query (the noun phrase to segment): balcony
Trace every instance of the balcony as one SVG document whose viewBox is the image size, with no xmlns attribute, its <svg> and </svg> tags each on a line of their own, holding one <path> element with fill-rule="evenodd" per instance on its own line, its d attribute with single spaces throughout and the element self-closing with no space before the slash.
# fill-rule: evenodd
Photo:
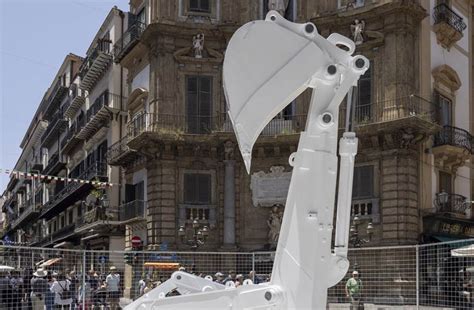
<svg viewBox="0 0 474 310">
<path fill-rule="evenodd" d="M 111 225 L 120 225 L 119 218 L 117 210 L 106 209 L 106 208 L 101 206 L 97 206 L 84 213 L 81 217 L 77 219 L 76 224 L 75 232 L 78 233 L 85 232 L 85 233 L 89 232 L 92 228 L 96 231 L 102 228 L 107 227 Z"/>
<path fill-rule="evenodd" d="M 230 120 L 223 115 L 219 116 L 199 116 L 177 115 L 146 113 L 141 113 L 129 122 L 127 126 L 129 141 L 127 145 L 132 149 L 137 150 L 152 139 L 162 140 L 173 140 L 186 138 L 193 139 L 200 139 L 199 137 L 203 135 L 220 134 L 229 134 L 233 133 L 233 129 Z M 306 115 L 291 115 L 273 119 L 262 131 L 261 136 L 268 137 L 297 134 L 304 129 L 306 121 Z"/>
<path fill-rule="evenodd" d="M 38 155 L 40 156 L 34 158 L 31 164 L 33 164 L 32 165 L 29 171 L 34 173 L 38 172 L 42 172 L 44 165 L 43 167 L 42 155 Z"/>
<path fill-rule="evenodd" d="M 27 202 L 23 211 L 12 223 L 12 228 L 14 229 L 16 228 L 27 221 L 35 217 L 39 214 L 39 210 L 37 204 L 32 200 L 27 201 Z"/>
<path fill-rule="evenodd" d="M 187 204 L 180 204 L 178 207 L 179 221 L 179 225 L 185 225 L 186 222 L 192 222 L 193 219 L 197 219 L 200 223 L 210 224 L 211 228 L 216 225 L 216 205 Z"/>
<path fill-rule="evenodd" d="M 81 89 L 75 84 L 71 84 L 71 92 L 69 100 L 69 104 L 64 110 L 64 117 L 69 118 L 73 118 L 74 116 L 81 107 L 85 102 L 85 92 Z"/>
<path fill-rule="evenodd" d="M 61 80 L 59 79 L 58 79 L 53 87 L 53 88 L 49 96 L 48 101 L 46 108 L 44 112 L 44 118 L 50 121 L 52 116 L 53 118 L 53 113 L 57 112 L 59 110 L 60 104 L 63 98 L 66 94 L 68 90 L 68 88 L 63 85 Z"/>
<path fill-rule="evenodd" d="M 398 98 L 399 99 L 381 101 L 363 105 L 357 105 L 353 108 L 352 125 L 354 129 L 359 135 L 366 134 L 370 135 L 375 133 L 384 132 L 389 132 L 398 133 L 402 130 L 408 129 L 425 134 L 434 134 L 439 128 L 439 109 L 436 104 L 431 102 L 416 95 L 410 95 L 410 96 Z M 346 114 L 346 106 L 341 106 L 339 114 L 339 127 L 344 129 Z"/>
<path fill-rule="evenodd" d="M 146 27 L 146 24 L 137 21 L 132 25 L 131 25 L 119 40 L 114 44 L 113 48 L 114 62 L 118 63 L 132 50 L 134 46 L 138 43 L 141 36 Z"/>
<path fill-rule="evenodd" d="M 439 167 L 449 170 L 454 170 L 463 165 L 470 157 L 474 152 L 474 137 L 467 131 L 460 128 L 449 126 L 445 126 L 434 136 L 434 142 L 432 151 L 435 159 L 435 164 Z"/>
<path fill-rule="evenodd" d="M 110 51 L 110 46 L 111 42 L 107 40 L 100 40 L 95 47 L 87 57 L 86 57 L 80 70 L 80 74 L 81 78 L 80 87 L 82 89 L 90 92 L 97 82 L 107 69 L 111 63 L 112 59 L 112 54 Z"/>
<path fill-rule="evenodd" d="M 67 124 L 67 120 L 63 118 L 63 114 L 59 109 L 50 119 L 49 124 L 46 130 L 42 136 L 41 139 L 41 144 L 44 146 L 48 146 L 59 139 L 60 133 L 65 128 Z"/>
<path fill-rule="evenodd" d="M 370 198 L 366 199 L 352 199 L 351 214 L 352 217 L 357 216 L 361 219 L 371 219 L 374 223 L 378 223 L 380 221 L 379 204 L 379 198 Z"/>
<path fill-rule="evenodd" d="M 466 28 L 468 26 L 464 23 L 463 18 L 456 13 L 446 4 L 442 3 L 435 7 L 433 12 L 434 26 L 434 31 L 436 34 L 437 40 L 440 45 L 449 50 L 451 47 L 463 37 L 463 32 Z"/>
<path fill-rule="evenodd" d="M 122 110 L 122 103 L 126 103 L 126 98 L 109 92 L 105 92 L 99 96 L 89 108 L 87 111 L 85 125 L 76 136 L 80 139 L 88 139 L 92 137 L 100 128 L 104 127 L 104 124 L 109 121 L 113 114 L 118 112 Z"/>
<path fill-rule="evenodd" d="M 77 182 L 70 182 L 58 193 L 44 205 L 40 217 L 48 219 L 65 210 L 69 206 L 73 204 L 91 189 L 92 185 L 87 183 Z M 95 162 L 76 178 L 83 180 L 90 180 L 107 181 L 107 164 L 100 162 Z"/>
<path fill-rule="evenodd" d="M 61 149 L 64 154 L 68 154 L 70 151 L 74 149 L 81 140 L 77 136 L 77 135 L 84 126 L 85 124 L 85 118 L 81 120 L 83 121 L 78 120 L 73 122 L 72 126 L 68 129 L 66 134 L 63 138 L 60 145 Z"/>
<path fill-rule="evenodd" d="M 45 168 L 44 167 L 43 173 L 47 175 L 55 175 L 65 167 L 66 163 L 65 159 L 57 153 L 54 153 L 49 159 L 48 163 Z"/>
<path fill-rule="evenodd" d="M 133 200 L 135 201 L 128 202 L 124 204 L 120 205 L 119 210 L 120 210 L 119 217 L 120 222 L 128 224 L 135 222 L 146 221 L 147 204 L 146 201 L 140 200 Z"/>
<path fill-rule="evenodd" d="M 436 198 L 434 201 L 434 213 L 445 216 L 449 217 L 453 217 L 466 218 L 466 215 L 471 215 L 471 204 L 465 196 L 457 194 L 454 194 L 443 192 L 436 194 Z"/>
<path fill-rule="evenodd" d="M 129 148 L 127 144 L 129 140 L 128 136 L 126 136 L 109 147 L 106 155 L 108 164 L 114 166 L 122 166 L 136 159 L 140 155 L 136 151 Z"/>
</svg>

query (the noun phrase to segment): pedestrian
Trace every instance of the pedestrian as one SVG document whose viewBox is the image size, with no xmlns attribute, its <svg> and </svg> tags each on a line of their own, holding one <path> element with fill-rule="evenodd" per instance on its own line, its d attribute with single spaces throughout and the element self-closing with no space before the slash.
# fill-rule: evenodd
<svg viewBox="0 0 474 310">
<path fill-rule="evenodd" d="M 10 279 L 8 278 L 8 274 L 7 272 L 2 270 L 1 272 L 0 270 L 0 310 L 4 310 L 9 309 L 8 304 L 9 306 L 10 294 L 11 290 Z"/>
<path fill-rule="evenodd" d="M 144 290 L 146 286 L 146 280 L 145 280 L 146 278 L 144 274 L 143 274 L 138 283 L 138 287 L 139 291 L 138 296 L 142 296 L 144 294 Z"/>
<path fill-rule="evenodd" d="M 11 304 L 9 305 L 9 309 L 16 310 L 20 309 L 21 307 L 21 303 L 23 283 L 23 279 L 19 276 L 19 272 L 15 270 L 11 272 L 10 284 L 11 292 Z"/>
<path fill-rule="evenodd" d="M 215 282 L 222 284 L 223 284 L 224 276 L 221 272 L 217 272 L 215 275 Z"/>
<path fill-rule="evenodd" d="M 49 289 L 49 286 L 46 278 L 47 274 L 46 270 L 39 268 L 34 274 L 33 272 L 33 277 L 30 282 L 31 284 L 31 292 L 30 297 L 31 295 L 32 309 L 35 310 L 44 310 L 45 306 L 45 302 L 46 294 Z"/>
<path fill-rule="evenodd" d="M 119 286 L 120 284 L 120 276 L 117 272 L 117 268 L 115 266 L 111 266 L 109 275 L 107 275 L 105 283 L 106 283 L 107 295 L 109 305 L 111 310 L 115 310 L 119 308 L 120 294 Z"/>
<path fill-rule="evenodd" d="M 243 285 L 244 277 L 242 274 L 238 274 L 237 276 L 236 274 L 235 281 L 235 286 L 237 287 Z"/>
<path fill-rule="evenodd" d="M 54 300 L 54 304 L 56 309 L 71 309 L 73 291 L 72 293 L 71 288 L 71 282 L 67 279 L 65 275 L 61 273 L 59 273 L 56 278 L 52 285 L 50 290 L 55 293 Z"/>
<path fill-rule="evenodd" d="M 227 277 L 223 280 L 223 284 L 225 284 L 230 281 L 235 282 L 236 272 L 234 270 L 230 270 Z"/>
<path fill-rule="evenodd" d="M 345 288 L 346 293 L 346 297 L 350 298 L 351 305 L 350 308 L 352 310 L 356 310 L 363 309 L 363 304 L 361 298 L 362 282 L 359 278 L 359 274 L 358 271 L 353 271 L 352 276 L 346 283 Z"/>
<path fill-rule="evenodd" d="M 47 279 L 48 284 L 49 288 L 45 295 L 45 302 L 46 310 L 53 310 L 54 308 L 54 303 L 55 293 L 51 291 L 51 288 L 54 282 L 51 272 L 48 272 Z"/>
</svg>

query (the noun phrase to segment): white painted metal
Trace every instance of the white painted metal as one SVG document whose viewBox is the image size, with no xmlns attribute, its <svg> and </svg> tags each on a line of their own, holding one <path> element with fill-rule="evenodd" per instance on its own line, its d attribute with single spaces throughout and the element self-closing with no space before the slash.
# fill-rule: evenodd
<svg viewBox="0 0 474 310">
<path fill-rule="evenodd" d="M 203 292 L 203 282 L 190 275 L 186 275 L 186 283 L 182 284 L 175 274 L 161 286 L 129 305 L 126 309 L 227 309 L 326 309 L 327 289 L 340 281 L 346 273 L 349 266 L 347 257 L 353 170 L 358 141 L 354 133 L 345 132 L 339 143 L 340 164 L 335 249 L 331 247 L 338 166 L 337 145 L 339 105 L 351 87 L 368 68 L 370 62 L 363 56 L 351 56 L 356 47 L 351 40 L 338 34 L 332 34 L 326 39 L 319 35 L 313 23 L 298 24 L 287 21 L 274 11 L 270 11 L 265 20 L 247 23 L 236 31 L 228 45 L 224 62 L 223 77 L 229 113 L 246 167 L 250 172 L 251 152 L 256 139 L 269 121 L 308 87 L 314 88 L 305 131 L 301 135 L 297 152 L 289 158 L 294 167 L 270 283 L 262 285 L 246 285 L 235 288 L 214 287 L 209 291 Z M 158 298 L 173 288 L 199 292 L 176 297 Z M 345 46 L 348 51 L 341 49 L 337 45 Z"/>
</svg>

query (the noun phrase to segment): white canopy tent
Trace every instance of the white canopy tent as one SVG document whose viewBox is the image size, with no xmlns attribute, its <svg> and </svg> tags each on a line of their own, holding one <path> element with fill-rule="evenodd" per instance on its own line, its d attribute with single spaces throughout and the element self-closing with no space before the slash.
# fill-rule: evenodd
<svg viewBox="0 0 474 310">
<path fill-rule="evenodd" d="M 451 256 L 458 257 L 474 257 L 474 244 L 470 244 L 472 245 L 469 245 L 451 250 Z"/>
</svg>

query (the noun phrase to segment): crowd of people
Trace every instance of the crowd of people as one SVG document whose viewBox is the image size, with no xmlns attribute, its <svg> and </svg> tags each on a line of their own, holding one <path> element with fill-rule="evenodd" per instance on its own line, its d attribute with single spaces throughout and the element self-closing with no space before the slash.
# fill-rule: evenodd
<svg viewBox="0 0 474 310">
<path fill-rule="evenodd" d="M 19 271 L 0 271 L 0 310 L 9 309 L 18 310 L 22 309 L 35 310 L 72 309 L 105 309 L 105 305 L 110 310 L 120 309 L 119 304 L 122 282 L 115 266 L 111 266 L 108 274 L 99 274 L 91 269 L 85 277 L 85 283 L 82 276 L 77 276 L 75 271 L 57 272 L 40 268 L 30 275 L 26 274 L 22 275 Z"/>
<path fill-rule="evenodd" d="M 270 275 L 257 275 L 254 271 L 250 271 L 248 275 L 238 274 L 233 270 L 229 270 L 227 274 L 221 272 L 217 272 L 213 275 L 208 275 L 201 273 L 189 272 L 192 274 L 209 280 L 214 282 L 228 286 L 233 286 L 237 287 L 244 284 L 247 279 L 251 281 L 248 283 L 253 283 L 257 284 L 267 282 L 270 280 Z M 151 275 L 143 275 L 140 279 L 137 286 L 139 291 L 138 295 L 140 296 L 147 293 L 151 290 L 159 285 L 167 279 L 162 278 L 161 280 L 153 280 Z M 180 271 L 188 272 L 185 267 L 180 267 L 179 270 Z M 173 295 L 174 293 L 170 294 Z"/>
</svg>

